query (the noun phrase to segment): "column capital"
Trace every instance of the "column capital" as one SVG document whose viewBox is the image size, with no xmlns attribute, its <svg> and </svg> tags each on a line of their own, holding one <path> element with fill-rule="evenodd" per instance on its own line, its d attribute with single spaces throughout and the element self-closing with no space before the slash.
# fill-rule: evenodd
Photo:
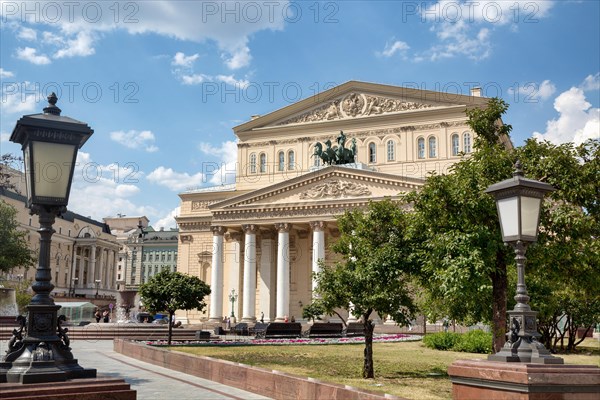
<svg viewBox="0 0 600 400">
<path fill-rule="evenodd" d="M 222 226 L 211 226 L 210 228 L 214 236 L 220 236 L 224 235 L 227 229 L 226 227 Z"/>
<path fill-rule="evenodd" d="M 243 230 L 245 234 L 257 234 L 258 232 L 258 225 L 252 224 L 245 224 L 243 225 L 242 226 L 242 230 Z"/>
<path fill-rule="evenodd" d="M 291 224 L 289 223 L 275 223 L 274 225 L 278 232 L 282 233 L 286 233 L 290 231 L 291 227 Z"/>
<path fill-rule="evenodd" d="M 327 223 L 324 221 L 312 221 L 308 223 L 310 224 L 310 226 L 313 231 L 324 231 L 325 227 L 326 229 Z"/>
</svg>

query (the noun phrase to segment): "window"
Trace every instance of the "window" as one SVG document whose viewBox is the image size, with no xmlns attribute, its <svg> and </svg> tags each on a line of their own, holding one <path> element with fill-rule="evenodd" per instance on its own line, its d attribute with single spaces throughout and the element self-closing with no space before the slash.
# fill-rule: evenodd
<svg viewBox="0 0 600 400">
<path fill-rule="evenodd" d="M 417 155 L 419 159 L 424 159 L 425 157 L 425 143 L 424 138 L 419 138 L 418 141 L 418 155 Z"/>
<path fill-rule="evenodd" d="M 387 161 L 394 161 L 395 159 L 395 143 L 393 140 L 389 140 L 387 143 Z"/>
<path fill-rule="evenodd" d="M 314 147 L 312 152 L 311 153 L 312 158 L 313 156 L 314 162 L 314 166 L 316 167 L 320 167 L 321 165 L 321 160 L 320 156 L 314 155 L 315 151 L 315 149 Z"/>
<path fill-rule="evenodd" d="M 256 155 L 257 154 L 253 153 L 250 156 L 250 173 L 256 173 Z"/>
<path fill-rule="evenodd" d="M 369 151 L 369 163 L 375 163 L 376 161 L 376 147 L 375 143 L 370 143 L 368 147 Z"/>
<path fill-rule="evenodd" d="M 429 158 L 435 158 L 436 156 L 436 138 L 432 136 L 428 139 L 429 153 Z"/>
<path fill-rule="evenodd" d="M 452 154 L 453 156 L 457 156 L 458 155 L 460 150 L 459 147 L 459 138 L 458 134 L 453 134 L 451 139 L 452 145 Z"/>
<path fill-rule="evenodd" d="M 294 151 L 289 151 L 288 154 L 288 170 L 294 170 L 295 168 L 295 155 Z"/>
<path fill-rule="evenodd" d="M 266 171 L 266 165 L 267 159 L 266 154 L 262 153 L 261 155 L 260 153 L 260 171 L 261 173 L 265 173 Z"/>
<path fill-rule="evenodd" d="M 465 132 L 463 135 L 463 151 L 466 153 L 471 153 L 471 136 L 469 132 Z"/>
<path fill-rule="evenodd" d="M 283 151 L 280 151 L 278 154 L 278 171 L 284 171 L 285 163 L 285 156 Z"/>
</svg>

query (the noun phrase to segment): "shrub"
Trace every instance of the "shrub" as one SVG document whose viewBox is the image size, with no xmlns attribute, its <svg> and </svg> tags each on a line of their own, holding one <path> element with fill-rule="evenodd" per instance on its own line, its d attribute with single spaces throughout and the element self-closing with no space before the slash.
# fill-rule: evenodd
<svg viewBox="0 0 600 400">
<path fill-rule="evenodd" d="M 492 334 L 479 330 L 473 330 L 461 335 L 459 339 L 455 344 L 453 348 L 454 351 L 489 354 L 492 353 Z"/>
<path fill-rule="evenodd" d="M 439 332 L 433 334 L 427 335 L 423 338 L 423 342 L 425 346 L 432 349 L 441 350 L 449 350 L 453 348 L 460 339 L 461 335 L 457 333 L 447 332 Z"/>
</svg>

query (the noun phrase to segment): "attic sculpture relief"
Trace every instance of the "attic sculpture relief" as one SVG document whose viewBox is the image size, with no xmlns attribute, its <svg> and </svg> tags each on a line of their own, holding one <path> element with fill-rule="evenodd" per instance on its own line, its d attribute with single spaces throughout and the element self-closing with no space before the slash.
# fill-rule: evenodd
<svg viewBox="0 0 600 400">
<path fill-rule="evenodd" d="M 299 198 L 303 200 L 309 199 L 328 198 L 353 197 L 366 196 L 371 195 L 371 192 L 366 185 L 337 180 L 330 180 L 315 186 L 309 190 L 300 194 Z"/>
<path fill-rule="evenodd" d="M 285 125 L 295 123 L 300 123 L 324 121 L 351 118 L 389 113 L 403 111 L 424 109 L 433 107 L 436 105 L 401 100 L 379 96 L 375 96 L 353 92 L 339 99 L 337 99 L 327 104 L 297 116 L 279 123 L 277 125 Z"/>
</svg>

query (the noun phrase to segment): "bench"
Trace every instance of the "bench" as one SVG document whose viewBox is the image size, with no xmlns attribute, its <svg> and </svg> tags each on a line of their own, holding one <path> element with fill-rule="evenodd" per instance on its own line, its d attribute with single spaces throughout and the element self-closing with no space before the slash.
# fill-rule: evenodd
<svg viewBox="0 0 600 400">
<path fill-rule="evenodd" d="M 331 338 L 342 337 L 343 327 L 343 323 L 314 323 L 306 332 L 306 337 L 313 338 Z"/>
<path fill-rule="evenodd" d="M 250 329 L 250 335 L 254 335 L 257 337 L 264 333 L 267 328 L 269 324 L 270 323 L 262 323 L 258 322 L 260 323 L 256 323 L 253 328 Z"/>
<path fill-rule="evenodd" d="M 249 334 L 249 327 L 247 323 L 238 323 L 238 324 L 234 326 L 231 330 L 231 332 L 235 333 L 237 335 L 244 336 L 248 336 Z"/>
<path fill-rule="evenodd" d="M 346 337 L 356 337 L 365 336 L 365 332 L 363 323 L 361 322 L 351 322 L 353 323 L 348 323 L 347 326 L 345 334 Z"/>
<path fill-rule="evenodd" d="M 214 334 L 219 336 L 221 335 L 225 335 L 226 333 L 226 331 L 220 326 L 218 326 L 214 328 Z"/>
<path fill-rule="evenodd" d="M 211 339 L 211 334 L 209 331 L 205 331 L 201 330 L 200 331 L 196 331 L 196 340 L 203 340 L 207 341 Z"/>
<path fill-rule="evenodd" d="M 257 334 L 256 338 L 263 338 L 267 339 L 272 338 L 296 338 L 301 337 L 302 329 L 302 325 L 299 323 L 271 322 L 273 323 L 269 323 L 265 330 Z"/>
</svg>

